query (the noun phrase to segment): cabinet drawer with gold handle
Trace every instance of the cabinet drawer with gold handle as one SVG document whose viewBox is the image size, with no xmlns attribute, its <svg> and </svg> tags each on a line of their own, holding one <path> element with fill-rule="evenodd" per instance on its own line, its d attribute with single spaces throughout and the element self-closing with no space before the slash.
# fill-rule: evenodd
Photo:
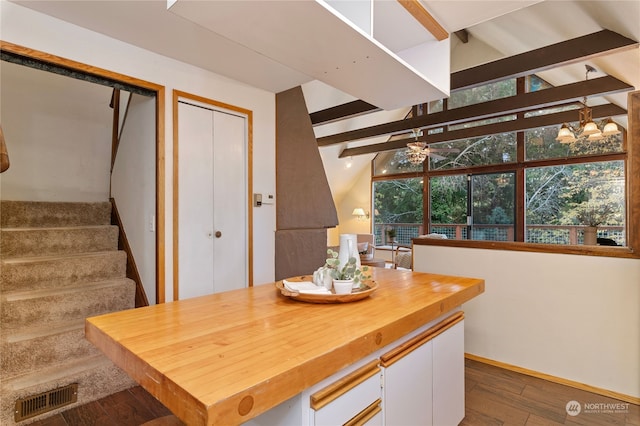
<svg viewBox="0 0 640 426">
<path fill-rule="evenodd" d="M 347 423 L 381 398 L 381 370 L 376 359 L 311 395 L 310 400 L 315 425 L 329 425 L 333 426 Z"/>
</svg>

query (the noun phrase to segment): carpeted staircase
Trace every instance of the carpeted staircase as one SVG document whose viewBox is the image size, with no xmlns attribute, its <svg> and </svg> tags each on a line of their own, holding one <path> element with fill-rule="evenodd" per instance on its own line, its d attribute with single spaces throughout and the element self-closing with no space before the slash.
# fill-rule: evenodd
<svg viewBox="0 0 640 426">
<path fill-rule="evenodd" d="M 75 406 L 89 402 L 135 385 L 133 381 L 84 338 L 84 318 L 113 311 L 133 308 L 135 303 L 135 283 L 125 277 L 126 254 L 118 249 L 118 228 L 110 225 L 111 207 L 110 202 L 94 203 L 63 203 L 0 201 L 0 208 L 0 402 L 0 425 L 13 425 L 16 400 L 63 387 L 78 382 L 77 402 L 20 422 L 20 426 Z"/>
</svg>

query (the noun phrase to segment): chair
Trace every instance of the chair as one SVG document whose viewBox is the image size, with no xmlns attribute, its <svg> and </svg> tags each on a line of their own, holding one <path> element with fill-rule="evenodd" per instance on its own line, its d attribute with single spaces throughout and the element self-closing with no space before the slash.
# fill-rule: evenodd
<svg viewBox="0 0 640 426">
<path fill-rule="evenodd" d="M 411 247 L 399 245 L 395 250 L 394 258 L 394 262 L 393 269 L 405 269 L 412 270 L 412 260 L 413 260 Z"/>
<path fill-rule="evenodd" d="M 361 260 L 370 260 L 374 258 L 375 249 L 374 240 L 374 234 L 357 234 L 357 239 L 358 251 L 360 255 Z"/>
</svg>

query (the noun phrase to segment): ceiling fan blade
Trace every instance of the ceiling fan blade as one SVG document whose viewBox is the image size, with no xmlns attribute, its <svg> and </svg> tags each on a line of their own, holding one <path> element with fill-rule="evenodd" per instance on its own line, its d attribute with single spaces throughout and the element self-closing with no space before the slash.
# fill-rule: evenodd
<svg viewBox="0 0 640 426">
<path fill-rule="evenodd" d="M 444 152 L 459 153 L 460 151 L 459 149 L 455 148 L 431 148 L 429 149 L 433 152 Z"/>
<path fill-rule="evenodd" d="M 442 156 L 435 154 L 431 152 L 427 154 L 430 158 L 431 158 L 438 161 L 445 160 L 446 158 Z"/>
</svg>

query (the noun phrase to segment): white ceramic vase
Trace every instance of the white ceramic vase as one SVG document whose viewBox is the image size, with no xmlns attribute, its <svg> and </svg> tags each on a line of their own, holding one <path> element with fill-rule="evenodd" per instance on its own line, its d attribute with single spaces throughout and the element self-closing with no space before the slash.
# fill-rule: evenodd
<svg viewBox="0 0 640 426">
<path fill-rule="evenodd" d="M 357 251 L 357 234 L 340 234 L 340 244 L 338 256 L 339 264 L 340 268 L 344 267 L 350 258 L 353 257 L 356 259 L 356 264 L 359 269 L 361 266 L 360 257 Z"/>
</svg>

